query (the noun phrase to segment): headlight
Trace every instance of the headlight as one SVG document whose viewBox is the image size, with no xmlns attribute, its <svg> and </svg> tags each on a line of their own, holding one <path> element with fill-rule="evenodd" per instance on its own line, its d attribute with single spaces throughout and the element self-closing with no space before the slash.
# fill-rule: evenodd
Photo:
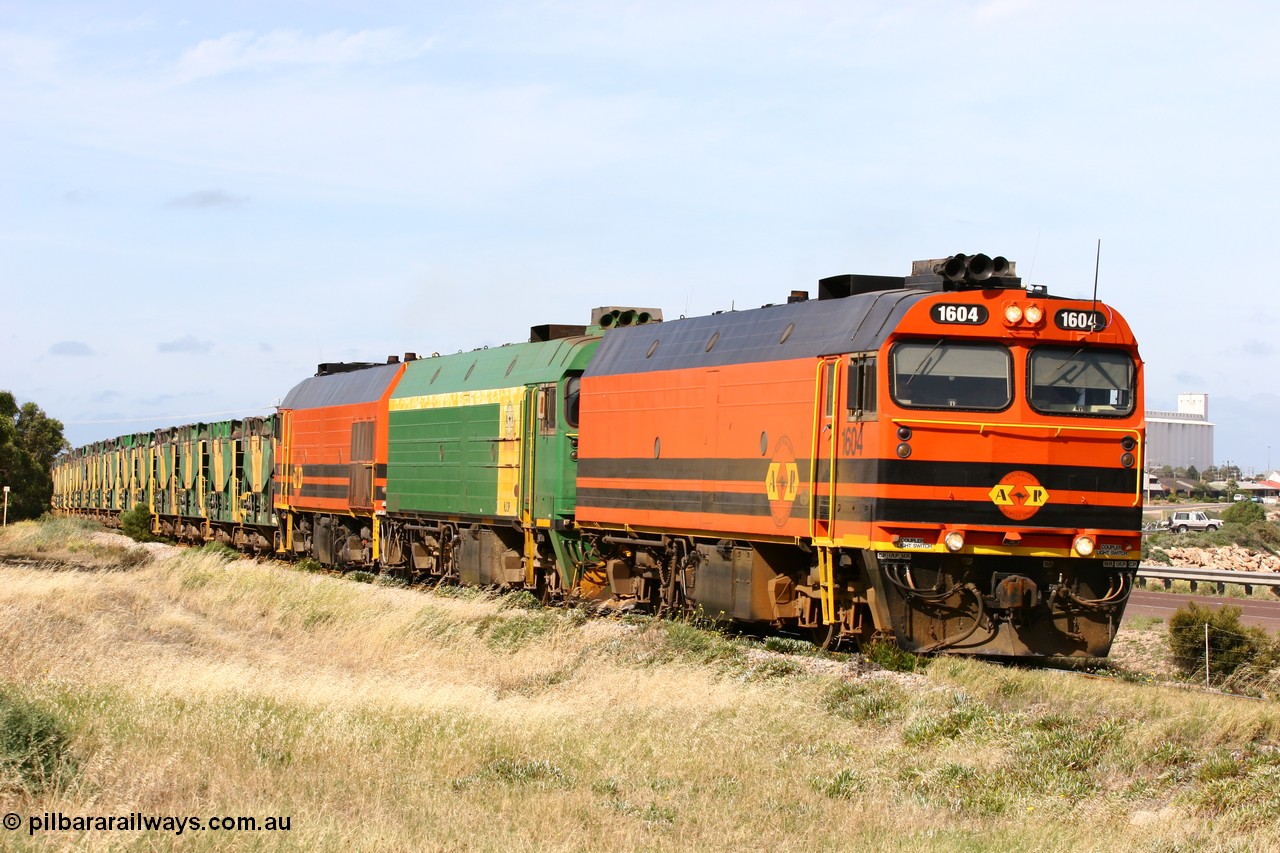
<svg viewBox="0 0 1280 853">
<path fill-rule="evenodd" d="M 1020 306 L 1016 304 L 1008 304 L 1004 310 L 1004 315 L 1006 323 L 1011 325 L 1020 322 L 1023 317 L 1023 312 Z"/>
<path fill-rule="evenodd" d="M 1081 556 L 1086 557 L 1091 556 L 1094 551 L 1095 547 L 1093 539 L 1087 536 L 1078 536 L 1074 542 L 1074 550 Z"/>
<path fill-rule="evenodd" d="M 1035 325 L 1041 322 L 1043 318 L 1043 309 L 1038 305 L 1029 305 L 1025 310 L 1024 315 L 1025 320 L 1030 324 Z"/>
<path fill-rule="evenodd" d="M 965 540 L 964 534 L 959 531 L 952 531 L 945 536 L 944 542 L 947 549 L 953 553 L 961 551 L 964 546 Z"/>
</svg>

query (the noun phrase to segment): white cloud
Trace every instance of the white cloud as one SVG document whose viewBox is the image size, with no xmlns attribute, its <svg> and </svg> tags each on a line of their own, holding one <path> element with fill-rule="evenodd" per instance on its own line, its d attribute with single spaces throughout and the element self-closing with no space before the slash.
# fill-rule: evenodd
<svg viewBox="0 0 1280 853">
<path fill-rule="evenodd" d="M 52 355 L 59 356 L 82 357 L 87 357 L 95 355 L 94 350 L 83 342 L 71 340 L 57 342 L 50 346 L 48 352 Z"/>
<path fill-rule="evenodd" d="M 173 208 L 200 209 L 241 207 L 249 201 L 246 197 L 234 195 L 221 190 L 207 190 L 195 191 L 171 199 L 166 206 Z"/>
<path fill-rule="evenodd" d="M 360 64 L 382 64 L 412 59 L 431 49 L 431 40 L 414 40 L 394 28 L 350 32 L 339 30 L 313 36 L 293 31 L 275 31 L 262 35 L 246 32 L 229 33 L 218 38 L 204 40 L 183 53 L 177 64 L 178 77 L 185 81 L 211 77 L 244 70 L 261 70 L 274 67 L 311 65 L 326 66 Z"/>
<path fill-rule="evenodd" d="M 213 347 L 212 342 L 200 340 L 192 335 L 188 335 L 171 341 L 162 342 L 157 345 L 157 351 L 163 353 L 177 353 L 181 352 L 202 354 L 210 351 Z"/>
</svg>

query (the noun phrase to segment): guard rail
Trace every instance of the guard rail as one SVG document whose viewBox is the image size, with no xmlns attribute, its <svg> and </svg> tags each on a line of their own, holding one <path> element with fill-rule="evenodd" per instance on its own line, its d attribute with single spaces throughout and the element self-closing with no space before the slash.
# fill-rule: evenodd
<svg viewBox="0 0 1280 853">
<path fill-rule="evenodd" d="M 1270 586 L 1276 594 L 1280 594 L 1280 572 L 1251 572 L 1193 567 L 1175 567 L 1156 564 L 1141 564 L 1138 571 L 1139 580 L 1161 580 L 1166 588 L 1171 587 L 1173 580 L 1188 581 L 1195 592 L 1199 583 L 1214 584 L 1218 592 L 1223 593 L 1225 584 L 1234 584 L 1244 586 L 1246 594 L 1251 594 L 1253 586 Z"/>
</svg>

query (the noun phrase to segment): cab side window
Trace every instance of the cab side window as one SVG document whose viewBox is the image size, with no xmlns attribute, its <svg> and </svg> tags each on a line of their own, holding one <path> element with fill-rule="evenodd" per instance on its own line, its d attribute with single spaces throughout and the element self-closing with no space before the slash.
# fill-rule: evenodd
<svg viewBox="0 0 1280 853">
<path fill-rule="evenodd" d="M 557 431 L 557 386 L 554 382 L 540 387 L 537 396 L 538 416 L 540 427 L 541 435 L 554 435 Z"/>
<path fill-rule="evenodd" d="M 877 378 L 876 374 L 877 360 L 875 354 L 851 355 L 848 370 L 848 386 L 847 391 L 848 421 L 874 420 L 877 410 Z"/>
<path fill-rule="evenodd" d="M 564 417 L 565 421 L 570 428 L 576 429 L 579 424 L 579 419 L 581 388 L 581 375 L 568 377 L 565 383 L 565 404 Z"/>
</svg>

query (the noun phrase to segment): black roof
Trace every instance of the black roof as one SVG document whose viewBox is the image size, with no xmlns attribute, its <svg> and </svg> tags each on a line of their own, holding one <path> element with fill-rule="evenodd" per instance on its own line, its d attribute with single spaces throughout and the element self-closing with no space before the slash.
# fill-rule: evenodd
<svg viewBox="0 0 1280 853">
<path fill-rule="evenodd" d="M 304 380 L 292 389 L 280 404 L 279 409 L 306 409 L 374 402 L 381 398 L 403 365 L 397 363 L 363 368 L 347 372 L 316 376 Z"/>
<path fill-rule="evenodd" d="M 843 298 L 806 301 L 608 330 L 584 375 L 595 376 L 769 361 L 878 350 L 910 307 L 931 293 L 916 289 L 899 289 L 853 295 Z"/>
</svg>

